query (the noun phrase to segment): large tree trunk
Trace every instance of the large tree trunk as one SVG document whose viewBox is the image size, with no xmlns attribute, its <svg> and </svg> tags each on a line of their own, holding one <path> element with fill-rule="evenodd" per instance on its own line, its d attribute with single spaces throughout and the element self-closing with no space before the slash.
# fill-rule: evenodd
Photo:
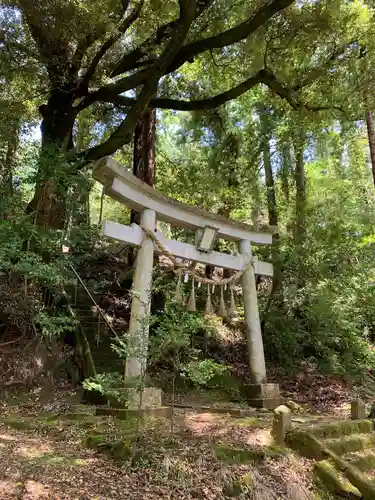
<svg viewBox="0 0 375 500">
<path fill-rule="evenodd" d="M 141 180 L 152 187 L 155 187 L 156 171 L 156 109 L 148 109 L 143 115 L 136 127 L 134 135 L 133 158 L 133 174 Z M 132 209 L 131 216 L 131 223 L 140 224 L 140 214 Z M 135 259 L 135 254 L 132 248 L 128 254 L 128 265 L 133 266 Z"/>
<path fill-rule="evenodd" d="M 135 130 L 134 136 L 133 159 L 133 174 L 138 178 L 147 184 L 153 187 L 155 186 L 156 170 L 155 154 L 156 154 L 156 109 L 148 109 L 143 115 Z M 131 218 L 131 222 L 139 223 L 139 214 L 133 211 L 132 210 Z"/>
<path fill-rule="evenodd" d="M 34 220 L 38 226 L 44 228 L 61 229 L 65 228 L 67 213 L 66 201 L 70 173 L 64 170 L 64 158 L 63 154 L 73 148 L 72 134 L 76 113 L 72 105 L 72 96 L 67 91 L 59 90 L 53 90 L 47 104 L 39 107 L 42 118 L 41 130 L 42 134 L 42 146 L 39 161 L 39 165 L 34 196 L 27 209 L 28 213 L 34 214 Z"/>
<path fill-rule="evenodd" d="M 133 172 L 135 176 L 143 181 L 154 188 L 155 183 L 156 173 L 155 153 L 156 145 L 156 109 L 148 109 L 143 115 L 135 130 L 134 138 L 133 161 Z"/>
<path fill-rule="evenodd" d="M 371 163 L 373 179 L 374 184 L 375 186 L 375 132 L 373 115 L 372 111 L 368 111 L 366 115 L 366 118 L 368 135 L 370 154 Z"/>
</svg>

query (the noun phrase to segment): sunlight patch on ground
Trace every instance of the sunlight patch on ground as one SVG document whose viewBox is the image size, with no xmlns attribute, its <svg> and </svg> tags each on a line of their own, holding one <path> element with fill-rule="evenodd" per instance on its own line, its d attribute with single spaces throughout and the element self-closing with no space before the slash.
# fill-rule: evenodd
<svg viewBox="0 0 375 500">
<path fill-rule="evenodd" d="M 248 439 L 247 437 L 246 443 L 253 446 L 269 446 L 275 443 L 274 442 L 272 435 L 271 437 L 271 431 L 270 429 L 266 430 L 262 429 L 259 429 L 249 434 Z"/>
<path fill-rule="evenodd" d="M 0 434 L 0 441 L 4 441 L 8 442 L 17 441 L 17 437 L 14 436 L 9 434 Z"/>
<path fill-rule="evenodd" d="M 20 483 L 16 483 L 12 481 L 6 480 L 0 480 L 0 498 L 6 498 L 5 494 L 6 495 L 8 495 L 8 498 L 13 498 L 11 497 L 17 498 Z"/>
<path fill-rule="evenodd" d="M 44 455 L 48 453 L 51 453 L 52 449 L 49 445 L 40 443 L 39 444 L 35 446 L 31 445 L 21 445 L 17 447 L 13 450 L 13 453 L 21 456 L 27 458 L 37 458 Z"/>
<path fill-rule="evenodd" d="M 36 481 L 28 480 L 25 484 L 25 493 L 22 498 L 25 500 L 33 500 L 46 498 L 50 498 L 50 488 L 42 483 Z"/>
</svg>

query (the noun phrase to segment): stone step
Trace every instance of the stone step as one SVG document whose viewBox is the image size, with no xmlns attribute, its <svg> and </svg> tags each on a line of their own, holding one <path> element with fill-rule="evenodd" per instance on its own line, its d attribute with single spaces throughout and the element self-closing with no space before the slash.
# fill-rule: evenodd
<svg viewBox="0 0 375 500">
<path fill-rule="evenodd" d="M 358 489 L 352 485 L 350 481 L 342 474 L 335 467 L 329 460 L 323 460 L 316 463 L 314 467 L 314 474 L 323 484 L 328 491 L 334 495 L 354 500 L 362 498 L 362 495 Z"/>
<path fill-rule="evenodd" d="M 338 438 L 355 434 L 359 434 L 371 432 L 374 430 L 374 424 L 372 420 L 351 420 L 347 421 L 343 420 L 344 421 L 339 421 L 321 424 L 314 424 L 306 427 L 304 430 L 311 433 L 312 435 L 321 440 Z"/>
<path fill-rule="evenodd" d="M 334 454 L 341 456 L 351 453 L 363 451 L 367 449 L 373 448 L 375 445 L 375 432 L 371 432 L 366 434 L 354 434 L 333 439 L 326 439 L 323 441 L 324 445 L 330 449 Z"/>
<path fill-rule="evenodd" d="M 350 453 L 343 456 L 343 459 L 349 463 L 353 466 L 357 468 L 362 472 L 366 472 L 370 471 L 375 470 L 375 449 L 372 448 L 364 452 Z"/>
</svg>

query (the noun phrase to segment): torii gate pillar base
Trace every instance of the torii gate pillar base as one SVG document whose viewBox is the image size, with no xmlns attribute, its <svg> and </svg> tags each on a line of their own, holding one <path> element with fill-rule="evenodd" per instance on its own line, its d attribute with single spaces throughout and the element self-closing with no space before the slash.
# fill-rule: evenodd
<svg viewBox="0 0 375 500">
<path fill-rule="evenodd" d="M 262 408 L 270 410 L 274 409 L 280 405 L 280 389 L 278 384 L 264 383 L 266 384 L 258 384 L 246 385 L 242 387 L 242 392 L 244 397 L 248 403 L 250 407 Z"/>
</svg>

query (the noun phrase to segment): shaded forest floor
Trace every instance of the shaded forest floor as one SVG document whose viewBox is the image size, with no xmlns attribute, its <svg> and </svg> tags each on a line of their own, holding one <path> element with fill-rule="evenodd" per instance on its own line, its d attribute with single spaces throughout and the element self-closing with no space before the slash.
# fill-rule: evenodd
<svg viewBox="0 0 375 500">
<path fill-rule="evenodd" d="M 117 421 L 109 417 L 95 417 L 93 407 L 78 404 L 70 392 L 44 398 L 36 392 L 22 398 L 13 397 L 1 402 L 0 429 L 0 499 L 12 499 L 98 499 L 224 499 L 240 492 L 243 498 L 270 499 L 282 498 L 300 500 L 315 498 L 311 478 L 311 463 L 273 445 L 270 430 L 272 414 L 255 412 L 252 417 L 238 418 L 216 413 L 177 410 L 172 434 L 170 421 L 149 419 L 140 422 L 132 421 Z M 87 444 L 93 435 L 107 441 L 129 443 L 129 456 L 109 456 L 100 449 L 88 449 Z"/>
</svg>

